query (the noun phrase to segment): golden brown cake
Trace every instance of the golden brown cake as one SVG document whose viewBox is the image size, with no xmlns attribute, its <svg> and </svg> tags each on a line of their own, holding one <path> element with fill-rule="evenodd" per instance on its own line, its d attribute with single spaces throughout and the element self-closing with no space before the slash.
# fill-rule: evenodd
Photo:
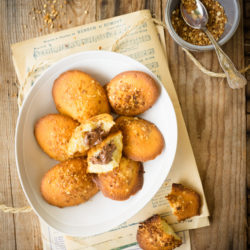
<svg viewBox="0 0 250 250">
<path fill-rule="evenodd" d="M 138 71 L 128 71 L 121 73 L 112 79 L 106 86 L 107 93 L 109 101 L 113 109 L 117 114 L 131 116 L 140 114 L 144 112 L 150 108 L 154 104 L 157 99 L 159 95 L 159 90 L 157 85 L 154 79 L 146 73 Z"/>
<path fill-rule="evenodd" d="M 99 191 L 96 185 L 92 180 L 92 176 L 86 173 L 87 166 L 87 162 L 85 158 L 75 158 L 60 163 L 56 165 L 45 174 L 42 180 L 41 185 L 41 192 L 44 199 L 50 204 L 59 207 L 63 207 L 74 206 L 82 203 L 90 199 L 94 195 Z"/>
<path fill-rule="evenodd" d="M 110 113 L 110 109 L 107 97 L 105 91 L 101 85 L 93 78 L 89 75 L 81 71 L 77 70 L 70 70 L 62 74 L 56 79 L 54 83 L 52 92 L 54 101 L 57 109 L 60 113 L 65 114 L 80 122 L 80 123 L 84 123 L 88 119 L 93 116 L 104 113 Z"/>
<path fill-rule="evenodd" d="M 143 184 L 143 167 L 142 163 L 134 161 L 124 157 L 122 157 L 120 162 L 119 167 L 115 168 L 111 171 L 106 173 L 96 175 L 93 177 L 94 181 L 102 192 L 104 196 L 114 200 L 127 200 L 130 196 L 135 194 L 142 188 Z"/>
<path fill-rule="evenodd" d="M 120 116 L 116 121 L 116 128 L 122 131 L 123 135 L 123 151 L 125 156 L 133 160 L 138 161 L 144 162 L 155 159 L 162 151 L 164 146 L 164 139 L 161 133 L 157 127 L 152 123 L 143 119 L 135 117 L 130 117 Z"/>
<path fill-rule="evenodd" d="M 59 161 L 63 161 L 69 158 L 67 151 L 67 146 L 70 139 L 74 130 L 79 124 L 71 118 L 67 116 L 59 114 L 49 114 L 39 119 L 35 125 L 35 131 L 34 131 L 36 139 L 38 143 L 45 153 L 46 153 L 52 158 Z"/>
</svg>

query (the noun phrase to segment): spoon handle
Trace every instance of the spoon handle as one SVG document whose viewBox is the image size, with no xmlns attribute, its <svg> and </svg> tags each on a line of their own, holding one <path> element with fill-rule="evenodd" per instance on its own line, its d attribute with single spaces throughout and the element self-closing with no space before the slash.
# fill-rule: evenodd
<svg viewBox="0 0 250 250">
<path fill-rule="evenodd" d="M 203 29 L 203 30 L 206 34 L 212 43 L 215 49 L 216 53 L 218 57 L 219 62 L 222 68 L 226 75 L 229 86 L 233 89 L 237 89 L 242 88 L 247 84 L 247 80 L 246 79 L 235 67 L 233 63 L 230 59 L 221 48 L 216 41 L 213 36 L 207 29 Z"/>
</svg>

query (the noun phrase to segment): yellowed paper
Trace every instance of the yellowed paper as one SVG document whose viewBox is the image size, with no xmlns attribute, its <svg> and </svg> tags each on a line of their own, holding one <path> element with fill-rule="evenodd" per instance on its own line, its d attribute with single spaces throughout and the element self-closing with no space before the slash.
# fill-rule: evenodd
<svg viewBox="0 0 250 250">
<path fill-rule="evenodd" d="M 50 227 L 45 223 L 41 220 L 40 220 L 41 238 L 42 238 L 43 246 L 43 250 L 66 250 L 65 238 L 64 238 L 63 234 Z"/>
<path fill-rule="evenodd" d="M 93 250 L 114 249 L 118 250 L 122 249 L 131 250 L 137 250 L 141 249 L 136 242 L 134 233 L 130 233 L 127 235 L 125 235 L 116 239 L 106 239 L 100 244 L 98 243 L 93 245 L 89 247 L 89 245 L 88 244 L 84 244 L 82 241 L 77 238 L 67 237 L 65 238 L 65 242 L 67 246 L 70 246 L 70 249 L 77 250 Z M 191 250 L 191 246 L 190 242 L 189 231 L 184 231 L 182 232 L 177 232 L 178 236 L 182 239 L 182 245 L 177 249 L 180 250 Z"/>
<path fill-rule="evenodd" d="M 78 250 L 94 250 L 98 249 L 102 250 L 114 249 L 139 250 L 140 248 L 135 240 L 135 236 L 132 232 L 127 235 L 122 236 L 124 237 L 119 237 L 119 239 L 105 239 L 103 242 L 90 246 L 86 244 L 82 243 L 82 241 L 77 238 L 73 237 L 67 237 L 63 238 L 62 234 L 48 226 L 44 222 L 40 221 L 41 222 L 41 226 L 43 245 L 43 250 L 67 250 L 65 249 L 73 250 L 71 249 Z M 188 229 L 185 231 L 179 232 L 177 233 L 182 240 L 182 245 L 177 250 L 191 250 L 190 238 Z"/>
<path fill-rule="evenodd" d="M 85 247 L 96 246 L 88 249 L 104 249 L 121 247 L 124 242 L 127 244 L 135 244 L 135 235 L 139 222 L 146 219 L 155 213 L 159 213 L 166 218 L 169 223 L 174 227 L 176 231 L 181 231 L 205 226 L 209 225 L 208 217 L 209 215 L 201 182 L 191 146 L 180 107 L 175 89 L 169 71 L 164 51 L 155 26 L 148 10 L 144 10 L 78 27 L 19 43 L 12 46 L 13 58 L 14 63 L 21 89 L 22 97 L 19 104 L 21 105 L 22 100 L 38 75 L 49 65 L 66 56 L 77 52 L 101 48 L 105 50 L 110 50 L 115 41 L 135 23 L 141 23 L 135 28 L 120 41 L 117 48 L 117 52 L 127 55 L 146 65 L 151 71 L 155 73 L 165 86 L 174 106 L 178 123 L 178 143 L 176 156 L 171 170 L 164 184 L 152 200 L 137 214 L 132 218 L 118 227 L 104 234 L 86 238 L 78 238 L 66 237 L 67 249 L 81 249 L 73 247 L 73 240 Z M 173 215 L 165 197 L 170 191 L 172 182 L 182 183 L 196 190 L 202 196 L 202 204 L 201 215 L 181 223 L 178 223 Z M 165 40 L 161 29 L 159 32 L 161 41 Z M 25 80 L 28 74 L 30 80 Z"/>
</svg>

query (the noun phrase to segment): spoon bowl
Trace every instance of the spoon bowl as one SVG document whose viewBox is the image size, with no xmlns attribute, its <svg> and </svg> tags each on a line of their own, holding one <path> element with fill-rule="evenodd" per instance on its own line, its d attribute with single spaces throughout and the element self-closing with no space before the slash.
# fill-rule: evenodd
<svg viewBox="0 0 250 250">
<path fill-rule="evenodd" d="M 181 13 L 184 20 L 188 25 L 195 29 L 202 29 L 207 26 L 208 20 L 208 13 L 205 7 L 201 2 L 197 0 L 196 3 L 197 3 L 197 7 L 196 9 L 191 11 L 191 12 L 186 10 L 183 4 L 181 2 L 180 9 Z"/>
</svg>

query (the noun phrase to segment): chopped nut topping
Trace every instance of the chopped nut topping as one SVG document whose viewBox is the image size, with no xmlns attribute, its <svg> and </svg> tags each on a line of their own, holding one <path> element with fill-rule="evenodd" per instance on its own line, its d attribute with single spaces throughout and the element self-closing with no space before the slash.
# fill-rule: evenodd
<svg viewBox="0 0 250 250">
<path fill-rule="evenodd" d="M 210 40 L 204 32 L 200 30 L 192 28 L 186 24 L 181 15 L 180 7 L 172 12 L 171 20 L 173 27 L 179 36 L 184 40 L 195 45 L 203 46 L 211 44 Z M 209 18 L 208 22 L 207 27 L 217 41 L 218 41 L 224 31 L 225 25 L 227 22 L 227 18 L 223 7 L 219 3 L 218 1 L 212 0 L 201 0 L 201 1 L 207 9 Z M 194 4 L 195 0 L 182 0 L 182 3 L 186 6 L 187 10 L 192 12 L 195 7 Z"/>
<path fill-rule="evenodd" d="M 184 7 L 187 11 L 189 13 L 190 13 L 197 8 L 196 1 L 197 0 L 181 0 L 182 3 Z"/>
</svg>

